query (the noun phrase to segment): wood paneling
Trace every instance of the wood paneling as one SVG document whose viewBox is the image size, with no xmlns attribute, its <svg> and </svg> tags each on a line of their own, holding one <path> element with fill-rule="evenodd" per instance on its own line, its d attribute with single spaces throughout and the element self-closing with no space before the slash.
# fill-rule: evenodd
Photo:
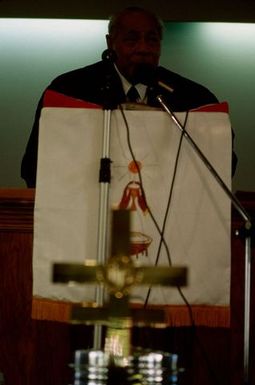
<svg viewBox="0 0 255 385">
<path fill-rule="evenodd" d="M 75 349 L 92 347 L 93 335 L 93 327 L 73 325 L 67 323 L 47 320 L 32 320 L 31 316 L 32 306 L 32 255 L 34 190 L 25 190 L 0 190 L 0 269 L 1 273 L 0 286 L 0 369 L 5 375 L 7 385 L 66 385 L 72 383 L 72 374 L 68 365 L 72 360 L 72 355 Z M 193 385 L 228 385 L 238 385 L 242 383 L 243 367 L 243 309 L 244 301 L 243 297 L 244 279 L 244 245 L 243 240 L 235 236 L 235 229 L 242 227 L 242 220 L 234 210 L 233 214 L 232 249 L 231 304 L 231 327 L 169 327 L 164 329 L 134 328 L 132 339 L 134 345 L 178 353 L 181 366 L 185 367 L 182 384 Z M 255 218 L 255 193 L 240 193 L 239 197 L 246 208 Z M 251 329 L 251 363 L 254 359 L 254 331 Z M 254 306 L 251 306 L 251 325 L 255 322 Z M 255 382 L 254 369 L 251 368 L 251 383 Z M 252 298 L 254 298 L 255 287 L 252 279 Z M 254 243 L 252 251 L 254 257 Z"/>
</svg>

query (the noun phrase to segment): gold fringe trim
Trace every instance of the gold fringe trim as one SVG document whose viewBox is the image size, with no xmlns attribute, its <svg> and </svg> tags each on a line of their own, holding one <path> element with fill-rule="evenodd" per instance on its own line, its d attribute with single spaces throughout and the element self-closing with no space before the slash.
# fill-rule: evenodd
<svg viewBox="0 0 255 385">
<path fill-rule="evenodd" d="M 149 305 L 148 309 L 164 309 L 166 318 L 166 326 L 184 327 L 193 325 L 220 328 L 230 328 L 230 306 L 218 306 L 194 305 L 190 307 L 191 313 L 186 306 L 180 305 Z M 72 304 L 71 302 L 57 301 L 40 298 L 33 298 L 32 307 L 32 318 L 36 320 L 44 320 L 60 322 L 70 322 Z M 130 305 L 135 308 L 141 308 L 143 305 L 134 304 Z"/>
<path fill-rule="evenodd" d="M 41 298 L 33 298 L 32 303 L 32 319 L 40 320 L 44 320 L 64 322 L 69 322 L 71 317 L 71 312 L 72 304 L 71 302 L 57 301 Z"/>
<path fill-rule="evenodd" d="M 172 306 L 165 306 L 166 315 L 167 319 L 167 324 L 170 326 L 190 326 L 193 324 L 197 326 L 219 327 L 226 328 L 230 327 L 230 306 L 208 306 L 204 305 L 202 306 L 194 305 L 190 307 L 190 312 L 186 306 L 180 306 L 174 305 Z"/>
</svg>

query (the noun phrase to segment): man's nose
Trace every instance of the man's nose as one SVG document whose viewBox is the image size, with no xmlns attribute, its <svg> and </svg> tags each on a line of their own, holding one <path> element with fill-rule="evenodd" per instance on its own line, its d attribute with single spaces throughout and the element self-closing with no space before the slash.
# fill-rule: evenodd
<svg viewBox="0 0 255 385">
<path fill-rule="evenodd" d="M 137 42 L 136 47 L 136 49 L 140 52 L 146 52 L 151 49 L 148 39 L 145 37 L 140 37 Z"/>
</svg>

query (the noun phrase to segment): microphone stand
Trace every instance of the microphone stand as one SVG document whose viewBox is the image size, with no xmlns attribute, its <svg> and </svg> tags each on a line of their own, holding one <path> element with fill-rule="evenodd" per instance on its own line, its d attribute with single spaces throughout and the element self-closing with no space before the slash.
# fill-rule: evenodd
<svg viewBox="0 0 255 385">
<path fill-rule="evenodd" d="M 111 161 L 109 157 L 110 151 L 110 138 L 111 116 L 111 109 L 104 109 L 103 133 L 102 156 L 100 166 L 99 180 L 100 184 L 99 205 L 98 233 L 97 248 L 97 261 L 99 265 L 105 264 L 107 257 L 106 253 L 107 247 L 107 230 L 108 218 L 109 196 L 109 186 L 111 177 L 110 166 Z M 93 349 L 99 350 L 102 346 L 102 326 L 97 323 L 94 327 L 94 336 Z M 96 285 L 96 300 L 97 306 L 103 306 L 104 300 L 104 288 L 100 285 Z"/>
<path fill-rule="evenodd" d="M 107 257 L 107 230 L 108 222 L 109 200 L 109 190 L 111 178 L 111 173 L 110 166 L 111 162 L 110 157 L 110 145 L 111 123 L 111 116 L 112 110 L 117 107 L 114 104 L 115 97 L 112 88 L 112 69 L 114 58 L 114 52 L 108 49 L 102 53 L 102 60 L 104 61 L 106 68 L 105 84 L 102 88 L 103 96 L 103 106 L 104 110 L 103 125 L 102 156 L 100 163 L 99 180 L 100 184 L 99 203 L 98 235 L 97 242 L 97 261 L 99 265 L 105 264 Z M 96 324 L 94 327 L 94 331 L 93 348 L 97 350 L 102 349 L 102 325 Z M 97 284 L 95 298 L 97 306 L 103 306 L 104 300 L 104 287 Z"/>
<path fill-rule="evenodd" d="M 240 202 L 224 182 L 215 169 L 197 145 L 192 138 L 179 121 L 172 110 L 165 103 L 161 95 L 157 95 L 156 98 L 164 110 L 170 117 L 183 134 L 185 138 L 203 162 L 211 174 L 227 195 L 243 219 L 244 223 L 245 251 L 245 282 L 244 305 L 244 330 L 243 353 L 244 353 L 243 368 L 244 385 L 250 385 L 249 380 L 249 350 L 250 328 L 250 302 L 251 280 L 251 243 L 252 233 L 254 230 L 250 216 Z M 239 235 L 239 231 L 235 234 Z"/>
</svg>

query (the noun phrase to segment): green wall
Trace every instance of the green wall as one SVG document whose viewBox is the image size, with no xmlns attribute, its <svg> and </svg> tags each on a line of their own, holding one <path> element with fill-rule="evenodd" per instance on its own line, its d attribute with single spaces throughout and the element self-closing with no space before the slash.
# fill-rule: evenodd
<svg viewBox="0 0 255 385">
<path fill-rule="evenodd" d="M 30 132 L 37 103 L 43 90 L 54 77 L 61 73 L 99 60 L 105 47 L 106 21 L 8 19 L 0 19 L 0 82 L 1 86 L 0 101 L 0 148 L 1 154 L 0 187 L 26 187 L 19 175 L 21 158 Z M 233 190 L 255 191 L 255 153 L 253 149 L 255 142 L 255 124 L 253 118 L 255 82 L 254 78 L 255 58 L 255 24 L 200 23 L 194 22 L 187 23 L 167 22 L 166 26 L 161 63 L 169 68 L 203 84 L 213 91 L 221 101 L 225 100 L 229 102 L 232 125 L 236 135 L 235 146 L 239 159 L 238 169 L 233 181 Z"/>
</svg>

